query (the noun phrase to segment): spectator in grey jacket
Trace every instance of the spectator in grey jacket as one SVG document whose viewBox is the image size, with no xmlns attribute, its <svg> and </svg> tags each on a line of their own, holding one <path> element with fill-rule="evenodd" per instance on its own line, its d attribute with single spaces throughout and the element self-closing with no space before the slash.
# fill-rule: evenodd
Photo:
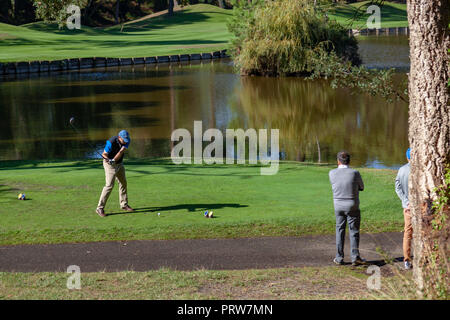
<svg viewBox="0 0 450 320">
<path fill-rule="evenodd" d="M 349 168 L 350 156 L 348 152 L 342 151 L 337 154 L 338 168 L 334 169 L 329 172 L 329 177 L 332 188 L 336 221 L 336 247 L 337 251 L 334 263 L 340 265 L 344 264 L 344 248 L 346 223 L 348 223 L 350 239 L 352 264 L 355 265 L 365 264 L 366 261 L 360 257 L 359 249 L 360 231 L 360 220 L 359 197 L 359 192 L 364 190 L 364 185 L 360 173 L 353 169 Z"/>
<path fill-rule="evenodd" d="M 404 165 L 399 169 L 395 182 L 395 190 L 402 203 L 404 219 L 404 232 L 403 243 L 404 265 L 406 270 L 411 269 L 411 243 L 413 235 L 413 231 L 411 222 L 411 218 L 409 206 L 408 193 L 408 183 L 410 170 L 410 166 L 409 162 L 410 158 L 410 148 L 406 152 L 406 156 L 408 163 Z"/>
</svg>

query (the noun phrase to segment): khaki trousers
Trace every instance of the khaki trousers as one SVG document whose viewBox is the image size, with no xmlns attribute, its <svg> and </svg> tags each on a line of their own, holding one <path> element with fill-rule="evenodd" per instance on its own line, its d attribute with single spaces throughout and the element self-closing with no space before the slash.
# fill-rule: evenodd
<svg viewBox="0 0 450 320">
<path fill-rule="evenodd" d="M 121 208 L 122 208 L 128 205 L 127 188 L 127 183 L 125 173 L 125 169 L 123 165 L 119 164 L 111 165 L 104 160 L 103 164 L 105 172 L 105 177 L 106 183 L 102 191 L 98 205 L 97 209 L 104 209 L 107 201 L 114 186 L 115 179 L 117 180 L 119 185 L 119 196 L 120 204 Z"/>
<path fill-rule="evenodd" d="M 411 261 L 411 245 L 413 234 L 411 219 L 410 209 L 403 209 L 404 217 L 404 228 L 403 247 L 404 261 Z"/>
</svg>

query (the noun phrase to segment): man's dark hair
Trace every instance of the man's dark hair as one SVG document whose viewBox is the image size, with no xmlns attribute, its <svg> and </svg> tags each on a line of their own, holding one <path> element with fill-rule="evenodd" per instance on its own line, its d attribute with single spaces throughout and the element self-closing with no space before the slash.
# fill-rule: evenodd
<svg viewBox="0 0 450 320">
<path fill-rule="evenodd" d="M 340 151 L 337 155 L 337 161 L 338 159 L 340 163 L 344 165 L 348 165 L 350 162 L 350 154 L 348 152 L 344 151 Z"/>
</svg>

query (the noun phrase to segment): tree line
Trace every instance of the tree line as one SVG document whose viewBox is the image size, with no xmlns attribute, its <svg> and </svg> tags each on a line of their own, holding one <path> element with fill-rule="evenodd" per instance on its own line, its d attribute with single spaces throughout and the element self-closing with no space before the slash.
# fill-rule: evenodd
<svg viewBox="0 0 450 320">
<path fill-rule="evenodd" d="M 107 26 L 126 22 L 146 15 L 164 10 L 172 11 L 174 6 L 191 4 L 206 3 L 219 6 L 225 8 L 230 8 L 232 4 L 227 0 L 87 0 L 87 4 L 81 11 L 83 25 L 92 26 Z M 39 0 L 0 0 L 0 22 L 15 25 L 20 25 L 35 22 L 40 20 L 36 15 L 36 6 L 33 4 Z"/>
</svg>

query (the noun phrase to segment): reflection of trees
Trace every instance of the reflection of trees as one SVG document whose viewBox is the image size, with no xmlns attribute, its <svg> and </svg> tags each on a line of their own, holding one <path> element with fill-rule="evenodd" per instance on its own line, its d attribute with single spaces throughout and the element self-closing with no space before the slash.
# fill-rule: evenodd
<svg viewBox="0 0 450 320">
<path fill-rule="evenodd" d="M 322 162 L 333 162 L 338 149 L 349 149 L 360 165 L 369 160 L 380 159 L 388 165 L 404 163 L 404 150 L 407 146 L 407 110 L 404 104 L 387 104 L 383 101 L 362 95 L 350 95 L 349 90 L 333 90 L 326 81 L 307 81 L 300 78 L 287 78 L 239 77 L 230 73 L 230 66 L 215 63 L 180 68 L 176 66 L 169 70 L 162 66 L 157 70 L 148 68 L 145 75 L 130 72 L 116 73 L 112 75 L 91 73 L 83 75 L 78 73 L 64 75 L 64 79 L 56 78 L 37 78 L 18 81 L 3 82 L 0 87 L 0 128 L 2 153 L 0 159 L 45 159 L 80 158 L 93 151 L 68 127 L 68 119 L 74 115 L 85 139 L 89 139 L 101 147 L 105 140 L 124 128 L 130 131 L 133 141 L 129 151 L 131 157 L 158 157 L 170 155 L 170 136 L 173 128 L 186 128 L 192 132 L 194 120 L 203 120 L 203 128 L 216 127 L 223 131 L 227 128 L 280 128 L 281 150 L 285 152 L 288 160 L 317 161 L 319 145 Z"/>
<path fill-rule="evenodd" d="M 82 158 L 93 151 L 82 139 L 88 139 L 101 148 L 107 138 L 116 134 L 121 129 L 129 129 L 133 142 L 129 152 L 131 157 L 161 157 L 170 155 L 170 134 L 176 128 L 182 127 L 192 130 L 194 120 L 205 120 L 205 126 L 214 126 L 214 72 L 209 72 L 210 65 L 205 65 L 206 72 L 195 71 L 197 67 L 180 69 L 176 64 L 169 68 L 163 67 L 159 69 L 149 68 L 144 76 L 139 72 L 127 72 L 110 74 L 100 73 L 73 73 L 54 78 L 39 78 L 5 82 L 0 87 L 0 96 L 2 103 L 0 110 L 0 131 L 3 150 L 0 159 L 44 159 Z M 77 128 L 83 133 L 81 137 L 76 135 L 68 125 L 68 118 L 75 115 Z"/>
<path fill-rule="evenodd" d="M 69 119 L 70 116 L 65 117 L 64 110 L 58 109 L 54 103 L 48 103 L 42 104 L 41 101 L 50 99 L 50 94 L 53 98 L 62 92 L 57 87 L 50 91 L 46 89 L 49 80 L 45 79 L 31 79 L 18 82 L 4 82 L 0 91 L 0 95 L 2 99 L 2 106 L 0 109 L 0 131 L 2 143 L 2 154 L 0 158 L 5 159 L 33 159 L 45 157 L 49 159 L 62 158 L 66 154 L 73 156 L 72 151 L 77 150 L 77 142 L 68 143 L 66 134 L 61 134 L 68 122 L 63 120 L 63 118 Z"/>
<path fill-rule="evenodd" d="M 36 78 L 2 83 L 0 94 L 3 104 L 0 110 L 0 131 L 3 151 L 0 159 L 65 159 L 82 158 L 93 151 L 83 140 L 89 139 L 100 145 L 109 137 L 97 133 L 102 126 L 113 126 L 115 122 L 114 118 L 108 115 L 99 121 L 97 114 L 105 112 L 113 113 L 115 109 L 121 109 L 112 101 L 97 101 L 96 96 L 96 86 L 88 83 L 82 85 L 77 74 L 74 78 L 68 73 L 68 80 L 61 81 L 57 79 L 45 78 Z M 71 116 L 75 116 L 77 126 L 82 134 L 81 136 L 76 135 L 68 125 L 68 121 Z M 121 124 L 128 119 L 122 118 Z"/>
<path fill-rule="evenodd" d="M 230 123 L 230 127 L 275 128 L 280 129 L 280 149 L 286 153 L 286 158 L 290 160 L 311 161 L 318 161 L 318 144 L 320 148 L 322 161 L 333 162 L 339 149 L 346 149 L 353 153 L 355 161 L 360 164 L 377 159 L 382 159 L 385 164 L 390 165 L 404 162 L 403 151 L 407 146 L 407 107 L 401 103 L 387 105 L 384 101 L 362 95 L 351 95 L 348 90 L 333 90 L 326 81 L 309 81 L 299 78 L 278 78 L 246 77 L 241 79 L 237 102 L 233 103 L 233 108 L 245 117 L 236 118 Z"/>
</svg>

